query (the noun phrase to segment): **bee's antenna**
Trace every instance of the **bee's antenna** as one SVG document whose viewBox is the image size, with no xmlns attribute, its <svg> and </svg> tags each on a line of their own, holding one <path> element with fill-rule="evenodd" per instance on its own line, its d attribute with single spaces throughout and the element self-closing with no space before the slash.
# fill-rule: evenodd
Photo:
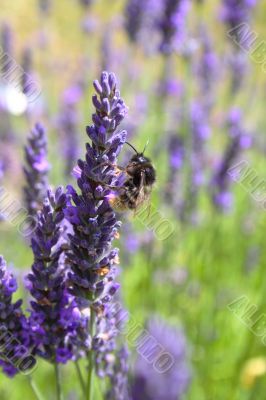
<svg viewBox="0 0 266 400">
<path fill-rule="evenodd" d="M 124 142 L 131 147 L 138 155 L 139 153 L 138 152 L 133 145 L 132 145 L 128 142 Z"/>
<path fill-rule="evenodd" d="M 149 143 L 149 141 L 148 139 L 144 147 L 142 154 L 144 154 L 145 151 Z"/>
</svg>

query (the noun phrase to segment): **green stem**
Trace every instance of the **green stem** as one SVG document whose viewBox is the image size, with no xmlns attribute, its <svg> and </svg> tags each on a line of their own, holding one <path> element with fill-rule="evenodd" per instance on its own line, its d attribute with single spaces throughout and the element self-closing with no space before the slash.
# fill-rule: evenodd
<svg viewBox="0 0 266 400">
<path fill-rule="evenodd" d="M 92 400 L 93 398 L 93 353 L 92 348 L 89 352 L 88 357 L 88 374 L 87 391 L 87 395 L 86 400 Z M 94 319 L 94 312 L 91 306 L 90 312 L 91 310 L 90 319 L 90 324 L 89 329 L 91 337 L 92 338 L 93 337 Z"/>
<path fill-rule="evenodd" d="M 31 387 L 33 392 L 35 395 L 37 400 L 44 400 L 44 399 L 38 387 L 34 381 L 33 380 L 31 376 L 28 376 L 29 383 Z"/>
<path fill-rule="evenodd" d="M 79 379 L 80 385 L 82 389 L 84 396 L 86 396 L 86 387 L 81 371 L 78 361 L 75 361 L 75 365 L 77 374 Z"/>
<path fill-rule="evenodd" d="M 59 368 L 58 363 L 56 363 L 54 364 L 55 370 L 56 387 L 56 390 L 57 400 L 63 400 L 63 397 L 61 389 L 61 380 Z"/>
</svg>

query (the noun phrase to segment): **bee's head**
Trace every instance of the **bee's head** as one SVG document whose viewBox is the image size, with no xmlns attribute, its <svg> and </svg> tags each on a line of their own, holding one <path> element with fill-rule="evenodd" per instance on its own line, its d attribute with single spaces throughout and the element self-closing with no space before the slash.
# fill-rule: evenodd
<svg viewBox="0 0 266 400">
<path fill-rule="evenodd" d="M 142 152 L 140 153 L 136 150 L 134 146 L 127 142 L 126 142 L 135 152 L 136 154 L 131 157 L 129 164 L 132 166 L 137 166 L 140 168 L 144 166 L 147 166 L 152 163 L 151 162 L 150 159 L 144 156 L 144 153 L 146 149 L 148 142 L 146 144 Z"/>
<path fill-rule="evenodd" d="M 130 163 L 134 163 L 139 165 L 144 164 L 150 163 L 150 159 L 144 156 L 143 151 L 142 153 L 138 153 L 131 158 Z"/>
<path fill-rule="evenodd" d="M 144 147 L 143 151 L 140 154 L 133 145 L 128 142 L 124 142 L 128 145 L 134 150 L 136 154 L 131 158 L 130 162 L 132 163 L 143 164 L 150 163 L 150 159 L 144 156 L 144 153 L 148 144 L 148 141 Z"/>
<path fill-rule="evenodd" d="M 144 156 L 144 152 L 146 148 L 147 144 L 144 149 L 141 153 L 137 152 L 137 151 L 131 144 L 127 143 L 129 145 L 133 148 L 136 153 L 130 160 L 130 161 L 127 167 L 127 173 L 133 177 L 134 177 L 135 182 L 136 186 L 140 182 L 142 174 L 144 173 L 145 179 L 145 184 L 147 185 L 151 185 L 155 182 L 156 176 L 156 172 L 149 158 Z"/>
</svg>

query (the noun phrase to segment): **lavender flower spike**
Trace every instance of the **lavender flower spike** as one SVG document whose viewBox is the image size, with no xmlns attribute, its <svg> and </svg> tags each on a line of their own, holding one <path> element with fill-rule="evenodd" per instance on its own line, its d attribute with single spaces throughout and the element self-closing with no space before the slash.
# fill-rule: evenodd
<svg viewBox="0 0 266 400">
<path fill-rule="evenodd" d="M 53 195 L 49 190 L 48 195 L 44 202 L 43 210 L 38 213 L 38 225 L 32 240 L 32 248 L 34 256 L 34 261 L 31 272 L 28 276 L 28 288 L 35 301 L 31 301 L 32 308 L 30 318 L 31 333 L 35 348 L 35 353 L 44 358 L 52 362 L 65 363 L 74 357 L 74 352 L 80 313 L 79 312 L 72 297 L 68 294 L 66 286 L 66 276 L 64 263 L 60 263 L 60 258 L 64 250 L 64 241 L 61 236 L 62 232 L 61 223 L 64 218 L 63 209 L 66 203 L 66 196 L 63 192 L 63 190 L 60 186 Z"/>
<path fill-rule="evenodd" d="M 117 89 L 117 82 L 114 73 L 102 72 L 100 82 L 95 81 L 94 85 L 97 95 L 93 96 L 92 100 L 96 110 L 92 117 L 93 125 L 87 127 L 87 133 L 92 143 L 87 143 L 85 161 L 79 160 L 76 171 L 77 181 L 81 191 L 80 195 L 70 185 L 68 189 L 73 201 L 68 206 L 65 212 L 65 216 L 73 226 L 74 233 L 70 237 L 70 244 L 69 261 L 71 265 L 71 271 L 69 275 L 69 284 L 71 293 L 81 299 L 88 300 L 90 306 L 97 298 L 97 307 L 109 301 L 118 288 L 117 284 L 111 282 L 113 278 L 114 265 L 117 261 L 117 250 L 112 248 L 112 242 L 116 235 L 120 224 L 117 220 L 109 202 L 111 194 L 110 186 L 120 186 L 115 166 L 117 161 L 117 157 L 126 138 L 126 131 L 116 131 L 127 112 L 127 108 Z"/>
<path fill-rule="evenodd" d="M 25 159 L 26 161 L 24 169 L 26 180 L 26 185 L 24 189 L 25 202 L 30 215 L 35 215 L 41 208 L 48 186 L 48 177 L 49 165 L 47 159 L 47 141 L 45 131 L 41 124 L 37 123 L 28 138 L 28 143 L 25 147 Z"/>
<path fill-rule="evenodd" d="M 0 364 L 2 367 L 4 373 L 10 377 L 13 377 L 19 370 L 23 372 L 23 364 L 22 360 L 27 356 L 30 345 L 30 340 L 28 323 L 26 318 L 21 311 L 22 299 L 12 303 L 12 296 L 17 290 L 17 284 L 16 280 L 10 272 L 8 272 L 6 263 L 2 256 L 0 256 L 0 341 L 1 347 L 0 360 Z"/>
</svg>

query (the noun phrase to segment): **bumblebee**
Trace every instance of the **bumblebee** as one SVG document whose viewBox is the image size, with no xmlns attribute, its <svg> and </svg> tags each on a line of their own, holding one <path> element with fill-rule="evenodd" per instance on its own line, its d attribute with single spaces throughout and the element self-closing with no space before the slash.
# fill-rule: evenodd
<svg viewBox="0 0 266 400">
<path fill-rule="evenodd" d="M 153 185 L 156 179 L 156 171 L 152 164 L 150 159 L 144 156 L 146 145 L 140 154 L 130 143 L 126 142 L 136 153 L 130 160 L 128 164 L 125 168 L 120 168 L 126 175 L 126 179 L 122 187 L 117 188 L 118 192 L 117 194 L 110 198 L 110 203 L 113 208 L 119 211 L 123 211 L 128 209 L 136 211 L 145 202 L 149 200 Z"/>
</svg>

